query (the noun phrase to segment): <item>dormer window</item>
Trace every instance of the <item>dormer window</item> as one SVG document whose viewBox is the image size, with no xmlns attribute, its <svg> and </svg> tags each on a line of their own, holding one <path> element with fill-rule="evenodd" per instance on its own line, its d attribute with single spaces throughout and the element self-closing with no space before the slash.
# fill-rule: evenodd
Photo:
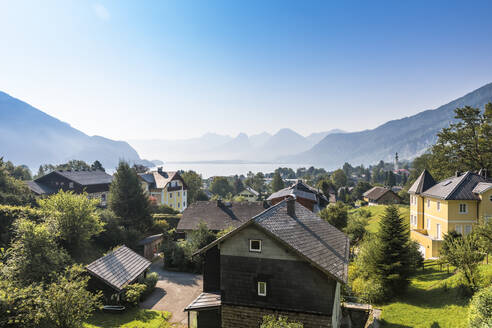
<svg viewBox="0 0 492 328">
<path fill-rule="evenodd" d="M 267 286 L 266 282 L 258 281 L 257 285 L 258 291 L 258 295 L 261 296 L 266 296 L 267 294 Z"/>
<path fill-rule="evenodd" d="M 250 252 L 261 252 L 262 245 L 261 240 L 250 240 L 250 243 L 249 248 Z"/>
</svg>

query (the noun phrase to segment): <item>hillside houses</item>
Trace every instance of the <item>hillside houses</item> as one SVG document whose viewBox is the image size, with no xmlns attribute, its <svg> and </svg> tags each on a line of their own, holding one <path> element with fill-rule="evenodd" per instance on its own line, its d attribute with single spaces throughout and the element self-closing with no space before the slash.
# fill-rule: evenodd
<svg viewBox="0 0 492 328">
<path fill-rule="evenodd" d="M 188 206 L 187 199 L 187 187 L 184 181 L 178 172 L 167 172 L 162 170 L 162 168 L 158 168 L 157 170 L 139 174 L 144 190 L 153 198 L 158 205 L 166 205 L 178 211 L 182 212 Z"/>
</svg>

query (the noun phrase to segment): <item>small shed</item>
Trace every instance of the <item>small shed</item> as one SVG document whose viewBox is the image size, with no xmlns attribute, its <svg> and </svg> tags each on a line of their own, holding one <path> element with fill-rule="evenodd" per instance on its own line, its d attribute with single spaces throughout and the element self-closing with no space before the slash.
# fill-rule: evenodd
<svg viewBox="0 0 492 328">
<path fill-rule="evenodd" d="M 154 258 L 156 253 L 158 253 L 163 241 L 163 235 L 162 233 L 160 234 L 152 235 L 147 237 L 143 239 L 138 242 L 138 246 L 143 249 L 143 255 L 146 259 L 151 260 L 155 259 Z"/>
<path fill-rule="evenodd" d="M 101 282 L 111 290 L 114 294 L 114 290 L 118 295 L 124 290 L 126 286 L 135 282 L 140 278 L 145 277 L 147 271 L 151 264 L 151 262 L 124 245 L 117 249 L 98 259 L 86 266 L 86 268 L 90 275 L 95 278 L 96 284 L 90 284 L 93 286 L 101 286 L 97 282 Z M 99 288 L 108 291 L 108 288 Z"/>
</svg>

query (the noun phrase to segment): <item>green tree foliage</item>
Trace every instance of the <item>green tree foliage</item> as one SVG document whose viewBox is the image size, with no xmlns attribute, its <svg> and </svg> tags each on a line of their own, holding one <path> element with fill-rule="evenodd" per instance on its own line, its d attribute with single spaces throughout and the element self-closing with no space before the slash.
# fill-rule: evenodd
<svg viewBox="0 0 492 328">
<path fill-rule="evenodd" d="M 135 172 L 138 173 L 144 173 L 148 171 L 149 169 L 149 168 L 143 165 L 139 164 L 134 164 L 132 167 Z"/>
<path fill-rule="evenodd" d="M 130 285 L 126 287 L 122 298 L 123 302 L 127 305 L 133 306 L 137 306 L 139 303 L 141 299 L 147 288 L 148 287 L 144 284 L 140 283 L 136 283 Z"/>
<path fill-rule="evenodd" d="M 97 159 L 96 162 L 95 160 L 91 166 L 91 169 L 94 170 L 100 170 L 104 172 L 105 172 L 105 168 L 102 166 L 101 161 L 100 163 Z"/>
<path fill-rule="evenodd" d="M 363 198 L 363 194 L 367 191 L 373 187 L 371 184 L 365 181 L 359 181 L 355 186 L 351 193 L 351 197 L 353 201 L 360 200 Z"/>
<path fill-rule="evenodd" d="M 0 205 L 0 247 L 7 247 L 10 243 L 13 236 L 13 224 L 16 220 L 21 218 L 30 220 L 36 222 L 40 222 L 44 220 L 44 213 L 38 209 L 33 208 L 26 206 L 18 206 Z"/>
<path fill-rule="evenodd" d="M 0 204 L 9 205 L 22 205 L 33 204 L 35 203 L 34 196 L 30 191 L 26 184 L 22 181 L 15 178 L 9 171 L 10 166 L 6 163 L 0 157 Z"/>
<path fill-rule="evenodd" d="M 294 322 L 290 321 L 289 322 L 287 317 L 281 316 L 277 317 L 273 315 L 267 315 L 263 317 L 263 319 L 260 328 L 303 328 L 303 324 L 299 322 Z"/>
<path fill-rule="evenodd" d="M 87 283 L 90 277 L 83 274 L 84 270 L 79 266 L 75 266 L 68 270 L 66 274 L 59 277 L 56 281 L 49 284 L 44 293 L 46 301 L 44 307 L 46 317 L 49 327 L 60 328 L 77 328 L 82 327 L 83 323 L 91 314 L 94 310 L 101 307 L 100 298 L 102 294 L 93 294 L 87 290 Z"/>
<path fill-rule="evenodd" d="M 326 221 L 338 229 L 342 231 L 347 227 L 348 211 L 346 205 L 341 202 L 337 202 L 336 204 L 329 206 L 325 208 L 319 212 L 319 216 Z"/>
<path fill-rule="evenodd" d="M 331 179 L 333 183 L 336 187 L 337 189 L 339 188 L 347 185 L 347 177 L 343 170 L 341 169 L 337 169 L 339 170 L 335 170 L 331 175 Z"/>
<path fill-rule="evenodd" d="M 475 226 L 474 231 L 479 239 L 481 246 L 484 250 L 486 252 L 491 255 L 492 251 L 492 219 L 489 218 L 488 220 L 482 217 L 479 221 L 479 225 Z"/>
<path fill-rule="evenodd" d="M 59 192 L 45 199 L 40 199 L 38 202 L 41 210 L 45 212 L 49 223 L 54 225 L 58 230 L 58 236 L 62 244 L 72 256 L 77 257 L 87 248 L 88 244 L 92 237 L 100 233 L 103 229 L 103 224 L 100 219 L 96 206 L 100 202 L 96 199 L 89 199 L 86 193 L 82 194 L 75 194 L 71 191 L 65 192 L 61 189 Z"/>
<path fill-rule="evenodd" d="M 396 179 L 395 174 L 391 171 L 387 171 L 386 174 L 385 185 L 391 188 L 392 187 L 396 185 Z"/>
<path fill-rule="evenodd" d="M 480 241 L 477 235 L 473 233 L 467 236 L 459 236 L 444 238 L 442 247 L 440 251 L 441 259 L 448 262 L 459 270 L 465 278 L 468 286 L 473 290 L 477 290 L 479 286 L 479 277 L 478 264 L 483 260 L 485 256 L 480 244 Z"/>
<path fill-rule="evenodd" d="M 273 179 L 271 183 L 271 188 L 273 192 L 275 192 L 285 188 L 285 186 L 282 178 L 278 170 L 276 170 L 273 176 Z"/>
<path fill-rule="evenodd" d="M 120 162 L 117 170 L 114 175 L 113 180 L 110 186 L 109 197 L 109 207 L 120 219 L 121 224 L 127 229 L 131 228 L 143 232 L 152 226 L 153 220 L 150 213 L 150 203 L 148 195 L 144 191 L 142 187 L 137 174 L 135 170 L 131 168 L 126 162 Z"/>
<path fill-rule="evenodd" d="M 32 328 L 47 327 L 46 322 L 44 306 L 45 302 L 44 298 L 45 294 L 41 284 L 32 284 L 25 286 L 20 285 L 16 282 L 10 279 L 0 276 L 0 327 L 13 328 Z"/>
<path fill-rule="evenodd" d="M 369 223 L 369 218 L 363 215 L 358 214 L 351 215 L 348 220 L 347 226 L 345 230 L 350 239 L 350 247 L 357 247 L 362 241 L 366 236 L 368 234 L 367 227 Z"/>
<path fill-rule="evenodd" d="M 232 184 L 233 188 L 233 194 L 236 195 L 242 192 L 245 188 L 243 183 L 241 179 L 238 175 L 235 175 L 233 178 Z"/>
<path fill-rule="evenodd" d="M 40 224 L 24 219 L 20 219 L 15 222 L 15 239 L 11 246 L 6 252 L 2 274 L 9 279 L 21 282 L 25 285 L 36 282 L 49 280 L 52 273 L 61 272 L 71 260 L 68 254 L 56 244 L 57 235 L 56 228 L 46 223 Z"/>
<path fill-rule="evenodd" d="M 246 179 L 245 179 L 244 183 L 248 186 L 261 194 L 266 192 L 267 188 L 266 187 L 265 181 L 265 177 L 263 173 L 259 172 L 255 174 L 251 172 L 249 172 Z"/>
<path fill-rule="evenodd" d="M 324 195 L 328 197 L 330 194 L 331 193 L 335 193 L 336 189 L 336 187 L 330 179 L 329 179 L 326 178 L 319 181 L 316 186 L 318 188 L 322 191 Z"/>
<path fill-rule="evenodd" d="M 470 302 L 468 318 L 469 320 L 469 328 L 488 328 L 492 327 L 492 285 L 491 285 L 476 293 L 473 297 Z"/>
<path fill-rule="evenodd" d="M 197 197 L 202 187 L 202 176 L 194 171 L 193 172 L 192 170 L 181 173 L 181 177 L 182 177 L 187 187 L 188 187 L 187 192 L 187 200 L 188 204 L 190 204 L 194 203 L 197 199 Z"/>
<path fill-rule="evenodd" d="M 32 178 L 31 172 L 27 166 L 23 165 L 16 166 L 10 161 L 4 162 L 4 166 L 10 176 L 16 179 L 21 180 L 31 180 Z"/>
<path fill-rule="evenodd" d="M 397 207 L 393 206 L 388 206 L 379 223 L 378 238 L 379 242 L 380 260 L 377 264 L 377 268 L 383 279 L 384 284 L 388 289 L 390 296 L 394 295 L 399 291 L 404 290 L 408 285 L 412 265 L 410 247 L 409 230 L 399 212 Z"/>
<path fill-rule="evenodd" d="M 371 303 L 384 301 L 389 299 L 405 290 L 408 285 L 410 274 L 422 260 L 422 258 L 415 243 L 411 242 L 409 238 L 409 230 L 403 219 L 400 215 L 397 208 L 393 206 L 388 206 L 379 223 L 379 230 L 375 235 L 363 241 L 354 262 L 350 267 L 349 272 L 350 279 L 352 282 L 352 290 L 357 296 L 363 300 Z"/>
<path fill-rule="evenodd" d="M 230 184 L 226 177 L 215 177 L 212 182 L 210 188 L 211 192 L 219 196 L 224 198 L 233 193 L 233 188 Z"/>
</svg>

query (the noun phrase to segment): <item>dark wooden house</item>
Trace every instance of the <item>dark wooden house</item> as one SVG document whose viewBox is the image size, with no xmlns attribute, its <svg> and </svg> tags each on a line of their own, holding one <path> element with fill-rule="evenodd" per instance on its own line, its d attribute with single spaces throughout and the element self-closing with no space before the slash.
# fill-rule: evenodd
<svg viewBox="0 0 492 328">
<path fill-rule="evenodd" d="M 341 285 L 347 282 L 347 274 L 349 258 L 349 240 L 347 236 L 290 197 L 280 202 L 242 224 L 233 231 L 210 244 L 198 252 L 204 256 L 203 285 L 203 293 L 184 310 L 189 312 L 196 311 L 198 328 L 221 327 L 225 328 L 242 327 L 259 327 L 264 315 L 271 314 L 287 316 L 289 319 L 302 322 L 305 328 L 320 327 L 339 327 L 341 310 L 340 297 Z"/>
<path fill-rule="evenodd" d="M 27 184 L 31 191 L 37 195 L 45 196 L 57 193 L 59 190 L 70 191 L 79 194 L 86 192 L 90 198 L 98 198 L 101 202 L 101 206 L 106 206 L 108 192 L 112 180 L 112 176 L 100 170 L 55 170 L 39 178 L 32 181 L 28 181 Z"/>
<path fill-rule="evenodd" d="M 211 231 L 216 232 L 232 227 L 235 228 L 265 210 L 266 206 L 263 202 L 225 202 L 219 200 L 215 201 L 198 201 L 193 203 L 183 211 L 182 217 L 179 221 L 176 232 L 185 234 L 186 237 L 191 231 L 196 230 L 200 222 L 204 222 Z"/>
<path fill-rule="evenodd" d="M 398 204 L 401 202 L 401 198 L 392 190 L 384 187 L 376 186 L 367 191 L 363 195 L 363 199 L 370 205 L 381 205 Z"/>
<path fill-rule="evenodd" d="M 270 204 L 274 205 L 285 199 L 290 196 L 295 196 L 296 200 L 301 204 L 313 212 L 317 212 L 326 207 L 331 201 L 320 191 L 304 183 L 299 179 L 295 184 L 289 187 L 280 190 L 276 192 L 269 196 L 267 200 Z"/>
</svg>

